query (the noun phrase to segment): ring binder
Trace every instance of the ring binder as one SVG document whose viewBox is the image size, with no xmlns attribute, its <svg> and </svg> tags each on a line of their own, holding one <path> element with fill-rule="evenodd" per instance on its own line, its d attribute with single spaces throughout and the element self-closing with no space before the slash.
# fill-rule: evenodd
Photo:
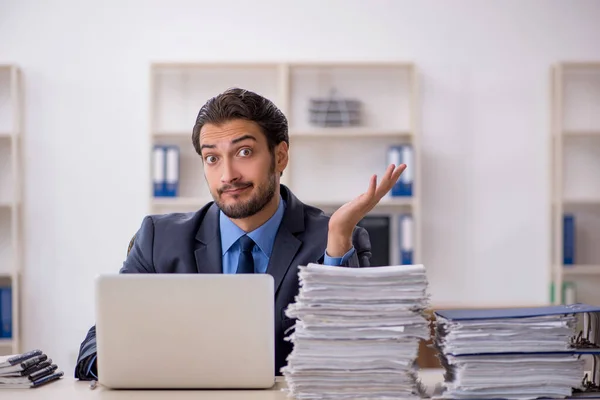
<svg viewBox="0 0 600 400">
<path fill-rule="evenodd" d="M 544 397 L 578 398 L 600 398 L 600 312 L 600 307 L 580 303 L 576 304 L 545 307 L 435 311 L 436 323 L 434 346 L 439 350 L 441 363 L 445 371 L 445 391 L 438 398 L 472 399 L 511 398 L 518 399 Z M 584 362 L 590 356 L 593 365 L 591 374 L 584 373 Z M 513 371 L 519 364 L 528 366 L 517 373 Z M 506 365 L 513 366 L 506 370 Z"/>
</svg>

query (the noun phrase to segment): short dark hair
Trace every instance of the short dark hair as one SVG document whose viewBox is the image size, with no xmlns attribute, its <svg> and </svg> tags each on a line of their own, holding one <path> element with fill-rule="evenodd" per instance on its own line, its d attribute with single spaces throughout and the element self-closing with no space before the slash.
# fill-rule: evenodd
<svg viewBox="0 0 600 400">
<path fill-rule="evenodd" d="M 267 140 L 269 150 L 273 155 L 275 146 L 284 141 L 289 145 L 288 122 L 282 111 L 270 100 L 254 92 L 239 88 L 231 88 L 208 100 L 200 109 L 193 129 L 192 140 L 196 152 L 201 156 L 200 137 L 200 132 L 203 126 L 208 123 L 217 125 L 237 119 L 252 121 L 259 125 Z"/>
</svg>

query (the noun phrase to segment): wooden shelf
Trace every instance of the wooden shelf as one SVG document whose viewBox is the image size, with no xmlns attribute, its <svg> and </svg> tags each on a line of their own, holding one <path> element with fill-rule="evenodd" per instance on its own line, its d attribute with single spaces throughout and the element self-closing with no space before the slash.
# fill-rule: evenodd
<svg viewBox="0 0 600 400">
<path fill-rule="evenodd" d="M 596 137 L 600 138 L 600 130 L 594 130 L 590 131 L 580 130 L 582 131 L 576 130 L 568 130 L 570 131 L 565 131 L 563 132 L 563 136 L 572 137 Z"/>
<path fill-rule="evenodd" d="M 573 198 L 571 199 L 565 199 L 563 200 L 563 204 L 567 206 L 575 205 L 575 206 L 579 205 L 584 206 L 600 206 L 600 198 Z"/>
<path fill-rule="evenodd" d="M 596 276 L 600 277 L 600 248 L 596 245 L 600 236 L 600 185 L 595 172 L 600 166 L 600 119 L 595 111 L 600 94 L 596 88 L 600 80 L 600 63 L 578 62 L 562 62 L 553 66 L 551 76 L 551 131 L 552 137 L 550 173 L 552 210 L 552 240 L 549 275 L 555 288 L 554 303 L 559 304 L 564 300 L 560 294 L 565 282 L 572 279 L 575 283 L 573 288 L 576 300 L 594 304 L 598 302 L 597 291 L 590 289 L 595 284 L 586 282 Z M 566 213 L 575 215 L 575 254 L 580 264 L 572 265 L 563 265 L 565 246 L 565 222 L 564 217 Z"/>
<path fill-rule="evenodd" d="M 153 197 L 152 202 L 153 206 L 174 207 L 195 207 L 199 208 L 213 201 L 212 197 L 203 198 L 187 197 Z M 415 201 L 414 198 L 408 197 L 400 197 L 396 198 L 383 198 L 375 208 L 401 208 L 412 207 Z M 300 199 L 304 203 L 319 208 L 338 208 L 350 200 L 345 201 L 339 200 L 331 200 L 307 199 L 309 200 Z"/>
<path fill-rule="evenodd" d="M 324 138 L 348 137 L 367 138 L 373 138 L 377 137 L 388 138 L 404 138 L 408 139 L 412 137 L 412 133 L 408 131 L 394 130 L 384 130 L 372 129 L 364 127 L 350 128 L 328 128 L 324 127 L 319 129 L 299 130 L 290 130 L 290 138 L 301 138 L 305 137 L 313 139 Z"/>
<path fill-rule="evenodd" d="M 347 137 L 369 138 L 373 137 L 394 138 L 404 138 L 409 139 L 413 136 L 411 131 L 395 130 L 383 130 L 365 127 L 348 128 L 346 127 L 341 128 L 333 127 L 325 127 L 321 128 L 296 130 L 290 130 L 289 134 L 290 138 L 324 138 Z M 159 139 L 167 139 L 171 138 L 179 140 L 183 139 L 191 139 L 192 131 L 158 131 L 152 133 L 153 137 Z"/>
<path fill-rule="evenodd" d="M 314 62 L 292 62 L 288 64 L 292 68 L 400 68 L 411 69 L 416 66 L 411 62 L 381 61 L 371 62 L 369 61 L 357 61 L 347 62 L 343 61 L 337 62 L 334 61 L 330 62 L 325 61 L 323 62 Z"/>
<path fill-rule="evenodd" d="M 413 263 L 422 263 L 421 164 L 419 75 L 415 64 L 402 62 L 290 62 L 267 63 L 153 63 L 151 70 L 151 119 L 149 125 L 150 144 L 171 144 L 180 147 L 178 198 L 150 197 L 150 213 L 188 212 L 197 210 L 213 200 L 202 176 L 203 164 L 195 152 L 191 142 L 193 122 L 202 103 L 230 86 L 246 87 L 273 101 L 287 117 L 291 144 L 289 162 L 281 180 L 303 203 L 330 213 L 365 190 L 372 174 L 382 175 L 389 163 L 392 147 L 406 145 L 413 153 L 400 161 L 409 165 L 413 186 L 413 197 L 383 199 L 370 214 L 395 216 L 408 213 L 412 217 Z M 311 122 L 311 100 L 330 98 L 334 95 L 342 99 L 355 99 L 361 102 L 360 126 L 322 127 Z M 397 263 L 400 258 L 399 243 L 392 235 L 390 239 L 390 263 Z"/>
<path fill-rule="evenodd" d="M 0 349 L 2 354 L 16 354 L 22 352 L 20 345 L 20 312 L 22 308 L 20 291 L 19 274 L 23 267 L 24 244 L 23 240 L 23 221 L 20 209 L 23 199 L 23 148 L 22 144 L 23 136 L 22 128 L 23 104 L 23 79 L 22 72 L 17 65 L 5 65 L 0 67 L 0 96 L 2 100 L 0 106 L 0 265 L 2 269 L 0 273 L 0 286 L 10 286 L 12 299 L 12 310 L 11 321 L 13 338 L 0 338 Z"/>
<path fill-rule="evenodd" d="M 185 197 L 155 197 L 151 200 L 154 206 L 175 207 L 195 207 L 199 208 L 205 205 L 209 202 L 213 201 L 212 197 L 203 198 Z"/>
<path fill-rule="evenodd" d="M 375 208 L 390 207 L 409 207 L 413 205 L 415 201 L 413 197 L 398 197 L 396 198 L 383 198 L 378 204 Z M 321 207 L 326 208 L 339 207 L 352 199 L 346 201 L 338 200 L 333 200 L 305 199 L 307 200 L 301 199 L 302 202 L 308 205 L 321 208 Z"/>
<path fill-rule="evenodd" d="M 563 268 L 563 274 L 566 276 L 574 276 L 595 275 L 600 275 L 600 265 L 564 265 Z"/>
<path fill-rule="evenodd" d="M 191 139 L 192 135 L 192 129 L 188 130 L 190 131 L 157 131 L 152 133 L 153 138 L 158 138 L 162 139 L 167 138 L 175 138 L 179 139 L 184 138 Z"/>
<path fill-rule="evenodd" d="M 277 67 L 278 64 L 273 62 L 264 62 L 259 61 L 255 62 L 157 62 L 152 64 L 154 71 L 176 69 L 204 69 L 227 68 L 238 68 L 242 69 L 253 68 L 267 68 L 271 69 Z"/>
<path fill-rule="evenodd" d="M 594 61 L 576 61 L 572 62 L 564 62 L 560 65 L 566 70 L 573 69 L 593 69 L 600 68 L 600 62 Z"/>
</svg>

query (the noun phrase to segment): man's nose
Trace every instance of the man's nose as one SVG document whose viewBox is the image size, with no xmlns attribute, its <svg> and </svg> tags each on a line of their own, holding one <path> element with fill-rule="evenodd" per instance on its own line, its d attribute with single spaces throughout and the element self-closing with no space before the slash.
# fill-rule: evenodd
<svg viewBox="0 0 600 400">
<path fill-rule="evenodd" d="M 240 175 L 234 165 L 233 162 L 229 161 L 225 161 L 223 164 L 223 168 L 221 177 L 221 181 L 224 183 L 229 183 L 234 182 L 240 178 Z"/>
</svg>

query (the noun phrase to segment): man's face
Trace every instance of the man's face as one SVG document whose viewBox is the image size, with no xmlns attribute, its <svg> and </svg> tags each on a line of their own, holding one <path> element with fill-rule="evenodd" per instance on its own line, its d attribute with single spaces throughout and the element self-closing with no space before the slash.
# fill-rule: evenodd
<svg viewBox="0 0 600 400">
<path fill-rule="evenodd" d="M 266 137 L 255 122 L 243 120 L 232 120 L 220 125 L 206 124 L 200 132 L 200 143 L 205 175 L 212 197 L 224 214 L 233 219 L 247 218 L 262 210 L 273 198 L 279 183 L 280 163 L 276 159 L 281 150 L 283 143 L 277 146 L 274 156 L 270 153 Z M 287 157 L 287 146 L 285 149 Z"/>
</svg>

